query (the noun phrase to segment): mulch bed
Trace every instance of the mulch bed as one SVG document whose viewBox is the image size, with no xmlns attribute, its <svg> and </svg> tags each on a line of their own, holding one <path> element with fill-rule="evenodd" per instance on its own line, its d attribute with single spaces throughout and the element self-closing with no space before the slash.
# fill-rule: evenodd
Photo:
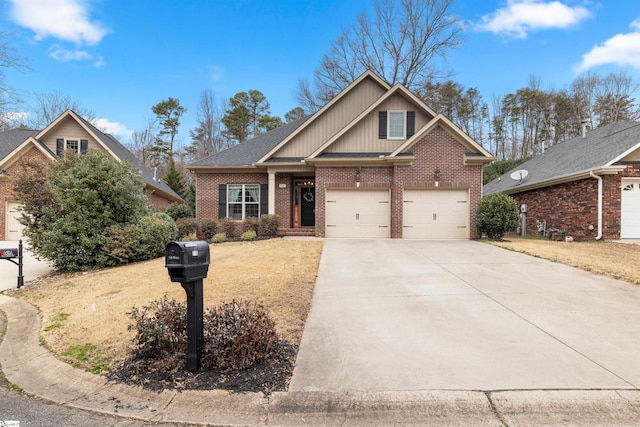
<svg viewBox="0 0 640 427">
<path fill-rule="evenodd" d="M 275 391 L 286 391 L 292 375 L 298 348 L 297 346 L 282 342 L 279 353 L 275 355 L 266 363 L 257 364 L 245 370 L 240 371 L 202 370 L 198 372 L 188 372 L 185 365 L 174 371 L 167 371 L 157 370 L 149 372 L 141 372 L 140 362 L 130 358 L 119 363 L 108 372 L 103 374 L 108 380 L 133 385 L 137 385 L 149 390 L 160 392 L 167 389 L 176 390 L 206 390 L 221 389 L 236 392 L 262 392 L 267 395 Z"/>
</svg>

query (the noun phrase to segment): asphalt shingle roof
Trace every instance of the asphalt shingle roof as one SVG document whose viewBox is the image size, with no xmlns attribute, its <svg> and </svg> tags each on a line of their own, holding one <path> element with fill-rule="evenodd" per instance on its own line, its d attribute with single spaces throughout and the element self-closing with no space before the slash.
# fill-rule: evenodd
<svg viewBox="0 0 640 427">
<path fill-rule="evenodd" d="M 616 159 L 629 150 L 640 144 L 640 123 L 627 121 L 613 123 L 587 132 L 586 137 L 579 136 L 565 141 L 547 149 L 545 153 L 539 155 L 518 166 L 517 170 L 527 170 L 528 176 L 520 182 L 510 178 L 511 171 L 484 185 L 484 195 L 512 190 L 521 185 L 532 185 L 542 183 L 566 176 L 610 165 Z"/>
<path fill-rule="evenodd" d="M 221 167 L 248 166 L 255 163 L 307 121 L 312 116 L 307 116 L 286 124 L 273 130 L 249 140 L 236 145 L 215 154 L 192 163 L 190 166 L 214 166 Z"/>
<path fill-rule="evenodd" d="M 40 131 L 34 130 L 12 129 L 6 131 L 0 132 L 0 160 L 5 158 L 7 156 L 28 138 L 36 136 Z"/>
</svg>

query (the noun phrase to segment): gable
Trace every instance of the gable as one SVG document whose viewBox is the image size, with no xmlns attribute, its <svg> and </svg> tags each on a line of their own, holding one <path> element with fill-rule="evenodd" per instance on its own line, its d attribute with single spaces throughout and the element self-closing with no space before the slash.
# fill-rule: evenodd
<svg viewBox="0 0 640 427">
<path fill-rule="evenodd" d="M 57 139 L 72 140 L 80 141 L 81 140 L 88 140 L 88 149 L 92 149 L 105 150 L 102 144 L 97 141 L 95 137 L 88 132 L 83 126 L 70 116 L 64 118 L 54 126 L 44 132 L 39 139 L 46 147 L 54 153 L 56 153 L 56 149 Z"/>
<path fill-rule="evenodd" d="M 325 110 L 320 110 L 317 116 L 312 118 L 307 125 L 302 129 L 290 140 L 270 156 L 277 158 L 304 158 L 308 156 L 352 121 L 385 93 L 387 89 L 381 86 L 379 82 L 372 78 L 364 78 L 333 103 Z"/>
</svg>

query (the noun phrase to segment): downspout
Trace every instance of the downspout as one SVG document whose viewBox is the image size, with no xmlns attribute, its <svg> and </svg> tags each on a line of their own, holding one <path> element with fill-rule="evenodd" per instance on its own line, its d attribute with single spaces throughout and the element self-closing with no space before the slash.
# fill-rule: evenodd
<svg viewBox="0 0 640 427">
<path fill-rule="evenodd" d="M 602 219 L 603 189 L 603 178 L 597 175 L 592 171 L 590 171 L 590 176 L 598 180 L 598 233 L 594 240 L 602 240 Z"/>
</svg>

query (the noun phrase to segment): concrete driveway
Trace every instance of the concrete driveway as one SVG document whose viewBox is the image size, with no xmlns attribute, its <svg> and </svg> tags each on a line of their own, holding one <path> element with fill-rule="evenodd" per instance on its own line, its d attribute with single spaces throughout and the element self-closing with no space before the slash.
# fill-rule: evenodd
<svg viewBox="0 0 640 427">
<path fill-rule="evenodd" d="M 640 384 L 640 287 L 473 241 L 363 240 L 326 239 L 311 310 L 308 318 L 289 391 L 480 390 L 575 389 L 637 389 Z"/>
<path fill-rule="evenodd" d="M 46 262 L 37 260 L 28 249 L 28 244 L 23 242 L 23 273 L 25 285 L 28 282 L 48 273 L 52 270 L 50 266 Z M 9 289 L 13 289 L 17 287 L 18 266 L 6 260 L 0 260 L 0 291 Z M 19 241 L 0 241 L 0 248 L 18 248 Z M 15 259 L 16 263 L 19 260 Z"/>
</svg>

